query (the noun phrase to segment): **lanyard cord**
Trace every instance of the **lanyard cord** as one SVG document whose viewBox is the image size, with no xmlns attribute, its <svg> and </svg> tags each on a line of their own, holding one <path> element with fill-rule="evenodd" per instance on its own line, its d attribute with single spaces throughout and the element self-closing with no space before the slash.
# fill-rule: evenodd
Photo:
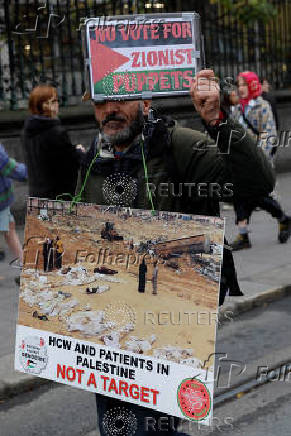
<svg viewBox="0 0 291 436">
<path fill-rule="evenodd" d="M 151 209 L 152 215 L 155 215 L 155 210 L 153 202 L 152 193 L 149 188 L 148 170 L 145 158 L 144 151 L 144 142 L 142 139 L 141 144 L 142 157 L 143 163 L 144 173 L 146 181 L 146 185 L 148 198 L 151 204 L 152 210 Z"/>
<path fill-rule="evenodd" d="M 98 149 L 88 168 L 85 176 L 84 181 L 81 188 L 79 192 L 74 198 L 74 199 L 78 199 L 74 201 L 76 202 L 80 202 L 82 199 L 82 195 L 87 183 L 88 178 L 91 172 L 91 170 L 94 164 L 100 153 Z"/>
<path fill-rule="evenodd" d="M 75 204 L 82 201 L 82 195 L 87 183 L 88 178 L 91 172 L 91 170 L 94 164 L 100 153 L 98 149 L 97 152 L 91 162 L 86 172 L 85 178 L 80 190 L 79 193 L 74 196 L 73 196 L 69 193 L 64 193 L 57 196 L 56 199 L 58 201 L 62 201 L 59 197 L 67 196 L 71 197 L 70 214 Z"/>
</svg>

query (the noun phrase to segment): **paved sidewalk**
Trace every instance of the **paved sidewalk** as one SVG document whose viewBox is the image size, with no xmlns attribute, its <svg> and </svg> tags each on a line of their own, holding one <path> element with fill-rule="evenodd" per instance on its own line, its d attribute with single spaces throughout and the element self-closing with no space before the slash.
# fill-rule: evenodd
<svg viewBox="0 0 291 436">
<path fill-rule="evenodd" d="M 244 297 L 227 297 L 223 311 L 231 309 L 235 312 L 241 312 L 250 309 L 254 306 L 280 298 L 291 291 L 291 240 L 286 244 L 281 245 L 277 241 L 277 222 L 264 212 L 254 212 L 251 226 L 252 230 L 251 237 L 253 245 L 252 249 L 234 253 L 235 261 L 242 291 L 246 293 Z M 18 373 L 13 370 L 13 361 L 14 343 L 18 301 L 18 289 L 14 282 L 14 277 L 19 274 L 18 270 L 9 267 L 10 257 L 7 250 L 7 256 L 4 262 L 0 262 L 0 398 L 24 390 L 30 389 L 36 384 L 40 383 L 41 379 Z M 278 178 L 278 191 L 281 197 L 281 202 L 287 212 L 291 215 L 291 197 L 290 192 L 291 178 L 291 174 L 281 174 Z M 236 233 L 233 211 L 227 211 L 222 213 L 226 218 L 226 236 L 231 241 Z M 23 227 L 19 227 L 18 231 L 21 238 L 23 237 Z"/>
</svg>

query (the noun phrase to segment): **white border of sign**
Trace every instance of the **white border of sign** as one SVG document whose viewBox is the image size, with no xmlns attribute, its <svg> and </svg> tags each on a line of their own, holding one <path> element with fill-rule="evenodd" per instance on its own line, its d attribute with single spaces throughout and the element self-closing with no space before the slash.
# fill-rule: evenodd
<svg viewBox="0 0 291 436">
<path fill-rule="evenodd" d="M 128 25 L 133 24 L 153 21 L 156 25 L 158 22 L 169 21 L 182 20 L 191 22 L 192 32 L 193 37 L 192 42 L 193 46 L 195 49 L 195 66 L 197 72 L 201 70 L 204 57 L 204 46 L 200 28 L 200 17 L 198 13 L 182 12 L 184 13 L 154 14 L 146 14 L 126 15 L 90 18 L 85 21 L 85 30 L 83 34 L 83 39 L 85 54 L 85 73 L 89 83 L 89 88 L 90 98 L 95 102 L 99 102 L 111 100 L 133 100 L 180 96 L 189 95 L 189 90 L 166 91 L 156 92 L 147 91 L 133 94 L 115 95 L 95 94 L 94 87 L 92 70 L 90 46 L 90 28 L 100 26 L 124 24 Z"/>
<path fill-rule="evenodd" d="M 116 352 L 137 358 L 141 356 L 126 350 L 119 350 L 107 346 L 103 346 L 84 340 L 76 339 L 69 336 L 59 335 L 46 331 L 18 324 L 16 328 L 15 358 L 14 362 L 15 370 L 84 390 L 120 400 L 121 402 L 133 404 L 149 409 L 149 417 L 152 410 L 171 415 L 192 422 L 196 425 L 199 423 L 206 426 L 210 426 L 213 418 L 213 405 L 215 376 L 213 371 L 195 368 L 189 365 L 180 364 L 151 357 L 154 366 L 163 364 L 169 367 L 171 372 L 171 381 L 169 385 L 169 378 L 160 374 L 151 374 L 150 379 L 146 371 L 135 368 L 136 377 L 132 384 L 141 387 L 143 386 L 158 393 L 155 397 L 155 403 L 145 402 L 126 396 L 105 390 L 103 377 L 113 379 L 118 385 L 120 381 L 126 381 L 131 384 L 131 380 L 122 378 L 115 375 L 84 366 L 76 365 L 76 345 L 90 347 L 96 351 L 95 357 L 84 355 L 88 362 L 99 360 L 100 349 L 105 352 Z M 177 400 L 178 390 L 184 380 L 194 381 L 196 380 L 204 385 L 209 395 L 209 408 L 207 414 L 202 420 L 190 418 L 183 414 Z M 33 368 L 27 367 L 29 353 L 33 353 L 34 363 Z M 202 400 L 196 396 L 194 391 L 192 402 L 199 404 Z M 88 384 L 91 374 L 93 374 L 95 383 Z M 70 344 L 70 348 L 63 347 L 63 343 Z M 78 379 L 76 375 L 81 372 L 82 377 Z M 53 339 L 55 345 L 50 345 Z"/>
</svg>

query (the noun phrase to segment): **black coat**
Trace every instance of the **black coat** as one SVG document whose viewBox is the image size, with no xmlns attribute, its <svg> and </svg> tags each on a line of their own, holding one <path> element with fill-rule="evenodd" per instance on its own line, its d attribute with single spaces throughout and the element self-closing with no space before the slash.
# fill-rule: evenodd
<svg viewBox="0 0 291 436">
<path fill-rule="evenodd" d="M 24 150 L 24 156 L 28 171 L 29 195 L 35 197 L 54 199 L 59 195 L 67 192 L 74 196 L 76 184 L 79 162 L 79 156 L 71 142 L 67 133 L 60 123 L 60 119 L 53 119 L 45 117 L 32 115 L 26 120 L 22 136 L 22 142 Z"/>
</svg>

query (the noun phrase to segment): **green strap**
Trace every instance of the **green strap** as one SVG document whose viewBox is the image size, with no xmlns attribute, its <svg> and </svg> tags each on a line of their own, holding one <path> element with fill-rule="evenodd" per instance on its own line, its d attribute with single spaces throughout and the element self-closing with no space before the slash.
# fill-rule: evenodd
<svg viewBox="0 0 291 436">
<path fill-rule="evenodd" d="M 82 201 L 82 195 L 87 183 L 88 178 L 90 174 L 92 167 L 94 164 L 99 155 L 99 149 L 96 154 L 92 160 L 86 172 L 85 178 L 80 190 L 79 193 L 74 196 L 73 196 L 69 193 L 65 193 L 61 194 L 56 197 L 56 201 L 62 201 L 61 198 L 61 197 L 68 196 L 72 199 L 70 207 L 70 214 L 75 204 Z"/>
<path fill-rule="evenodd" d="M 151 204 L 152 210 L 151 210 L 153 217 L 155 214 L 155 210 L 153 202 L 152 193 L 149 188 L 148 169 L 146 163 L 144 152 L 144 143 L 145 142 L 141 141 L 141 147 L 143 163 L 144 173 L 146 181 L 147 193 L 149 200 Z"/>
</svg>

